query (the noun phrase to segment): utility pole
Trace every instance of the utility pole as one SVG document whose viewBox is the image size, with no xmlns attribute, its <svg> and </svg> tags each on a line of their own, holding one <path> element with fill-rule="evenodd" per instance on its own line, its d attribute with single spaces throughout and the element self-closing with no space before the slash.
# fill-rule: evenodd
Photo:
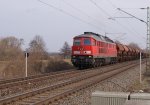
<svg viewBox="0 0 150 105">
<path fill-rule="evenodd" d="M 146 51 L 146 72 L 149 76 L 150 72 L 150 9 L 148 6 L 147 8 L 147 38 Z"/>
<path fill-rule="evenodd" d="M 142 74 L 141 61 L 141 50 L 140 52 L 140 85 L 142 82 Z"/>
</svg>

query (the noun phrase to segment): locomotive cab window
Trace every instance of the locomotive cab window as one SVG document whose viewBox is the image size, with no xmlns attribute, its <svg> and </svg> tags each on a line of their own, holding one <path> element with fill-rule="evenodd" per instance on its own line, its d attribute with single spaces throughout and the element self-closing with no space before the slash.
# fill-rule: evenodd
<svg viewBox="0 0 150 105">
<path fill-rule="evenodd" d="M 75 39 L 74 41 L 74 45 L 81 45 L 81 40 L 79 39 Z"/>
<path fill-rule="evenodd" d="M 84 39 L 84 45 L 91 45 L 91 40 L 89 39 Z"/>
</svg>

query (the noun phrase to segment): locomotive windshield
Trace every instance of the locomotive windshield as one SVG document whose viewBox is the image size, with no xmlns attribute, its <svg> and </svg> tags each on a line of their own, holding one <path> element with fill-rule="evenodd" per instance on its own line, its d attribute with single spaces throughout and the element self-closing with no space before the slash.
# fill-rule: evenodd
<svg viewBox="0 0 150 105">
<path fill-rule="evenodd" d="M 84 45 L 91 45 L 91 40 L 89 39 L 84 39 Z"/>
<path fill-rule="evenodd" d="M 91 39 L 89 38 L 77 38 L 79 39 L 74 39 L 74 41 L 73 45 L 77 46 L 82 45 L 91 45 Z"/>
<path fill-rule="evenodd" d="M 75 39 L 74 41 L 74 45 L 81 45 L 81 40 L 79 39 Z"/>
</svg>

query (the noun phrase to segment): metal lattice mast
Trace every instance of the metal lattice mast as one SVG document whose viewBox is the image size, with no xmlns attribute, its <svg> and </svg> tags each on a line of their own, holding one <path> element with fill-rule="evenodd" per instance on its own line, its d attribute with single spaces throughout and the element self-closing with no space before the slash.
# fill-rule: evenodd
<svg viewBox="0 0 150 105">
<path fill-rule="evenodd" d="M 150 9 L 148 6 L 147 8 L 147 36 L 146 49 L 147 56 L 146 61 L 146 71 L 149 72 L 150 72 Z"/>
<path fill-rule="evenodd" d="M 147 34 L 146 47 L 146 71 L 149 76 L 150 74 L 150 7 L 146 7 L 148 8 L 139 8 L 142 9 L 147 9 L 147 22 L 146 22 L 143 20 L 125 11 L 119 8 L 118 9 L 118 10 L 123 12 L 138 20 L 142 22 L 146 23 L 147 27 Z"/>
</svg>

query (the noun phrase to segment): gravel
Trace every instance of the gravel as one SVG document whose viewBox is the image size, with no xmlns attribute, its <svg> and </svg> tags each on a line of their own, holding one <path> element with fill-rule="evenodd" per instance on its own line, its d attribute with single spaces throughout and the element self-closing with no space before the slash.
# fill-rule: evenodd
<svg viewBox="0 0 150 105">
<path fill-rule="evenodd" d="M 100 91 L 115 91 L 124 92 L 129 91 L 130 87 L 134 85 L 138 80 L 139 82 L 139 66 L 136 67 L 122 73 L 115 75 L 117 76 L 112 77 L 107 80 L 101 82 L 96 85 L 89 88 L 76 93 L 71 96 L 68 97 L 56 103 L 56 105 L 91 105 L 91 96 L 92 92 L 99 90 Z M 143 64 L 142 67 L 142 74 L 145 70 L 145 64 Z"/>
</svg>

